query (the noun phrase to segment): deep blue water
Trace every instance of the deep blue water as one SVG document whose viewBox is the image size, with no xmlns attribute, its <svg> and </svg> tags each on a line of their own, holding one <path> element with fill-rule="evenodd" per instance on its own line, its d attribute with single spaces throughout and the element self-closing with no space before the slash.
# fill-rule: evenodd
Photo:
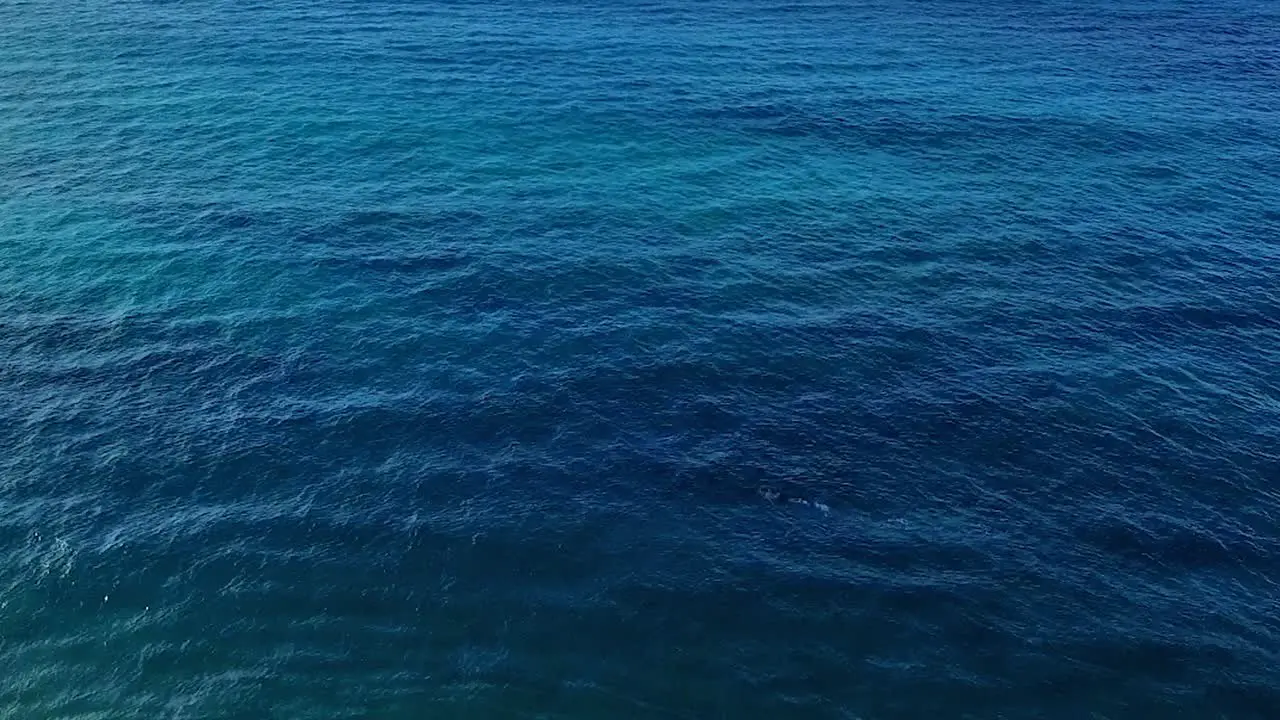
<svg viewBox="0 0 1280 720">
<path fill-rule="evenodd" d="M 0 717 L 80 719 L 592 718 L 1073 719 L 1280 718 L 1280 4 L 1261 1 L 880 0 L 818 4 L 765 1 L 91 0 L 0 0 Z"/>
</svg>

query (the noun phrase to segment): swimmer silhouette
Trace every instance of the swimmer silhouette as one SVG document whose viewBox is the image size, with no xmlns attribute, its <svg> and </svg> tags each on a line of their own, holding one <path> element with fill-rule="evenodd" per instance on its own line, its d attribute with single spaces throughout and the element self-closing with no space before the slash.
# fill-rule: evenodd
<svg viewBox="0 0 1280 720">
<path fill-rule="evenodd" d="M 785 494 L 783 492 L 768 486 L 761 486 L 758 490 L 758 494 L 769 503 L 788 503 L 799 504 L 813 507 L 825 513 L 830 513 L 830 507 L 824 503 L 813 501 L 797 496 Z"/>
</svg>

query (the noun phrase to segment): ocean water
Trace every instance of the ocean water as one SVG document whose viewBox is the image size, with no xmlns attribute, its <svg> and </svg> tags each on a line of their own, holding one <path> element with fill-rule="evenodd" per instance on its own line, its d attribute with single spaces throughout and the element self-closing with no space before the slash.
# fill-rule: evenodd
<svg viewBox="0 0 1280 720">
<path fill-rule="evenodd" d="M 0 4 L 0 719 L 678 718 L 985 719 L 1280 718 L 1280 5 L 1262 0 L 1113 1 L 431 0 L 3 0 Z"/>
</svg>

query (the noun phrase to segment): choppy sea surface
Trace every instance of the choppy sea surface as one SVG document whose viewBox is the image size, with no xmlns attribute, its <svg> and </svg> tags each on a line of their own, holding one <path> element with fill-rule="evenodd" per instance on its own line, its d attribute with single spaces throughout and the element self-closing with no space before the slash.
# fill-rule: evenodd
<svg viewBox="0 0 1280 720">
<path fill-rule="evenodd" d="M 380 0 L 0 0 L 0 718 L 31 719 L 775 718 L 860 719 L 1280 718 L 1280 4 L 1255 0 L 1154 1 Z"/>
</svg>

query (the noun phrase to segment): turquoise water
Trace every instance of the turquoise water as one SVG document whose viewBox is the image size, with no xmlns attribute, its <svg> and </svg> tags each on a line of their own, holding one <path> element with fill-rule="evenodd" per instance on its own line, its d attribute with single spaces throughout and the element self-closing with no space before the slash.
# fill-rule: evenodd
<svg viewBox="0 0 1280 720">
<path fill-rule="evenodd" d="M 1280 697 L 1280 8 L 1265 2 L 692 2 L 293 2 L 0 2 L 0 718 L 1275 718 Z"/>
</svg>

